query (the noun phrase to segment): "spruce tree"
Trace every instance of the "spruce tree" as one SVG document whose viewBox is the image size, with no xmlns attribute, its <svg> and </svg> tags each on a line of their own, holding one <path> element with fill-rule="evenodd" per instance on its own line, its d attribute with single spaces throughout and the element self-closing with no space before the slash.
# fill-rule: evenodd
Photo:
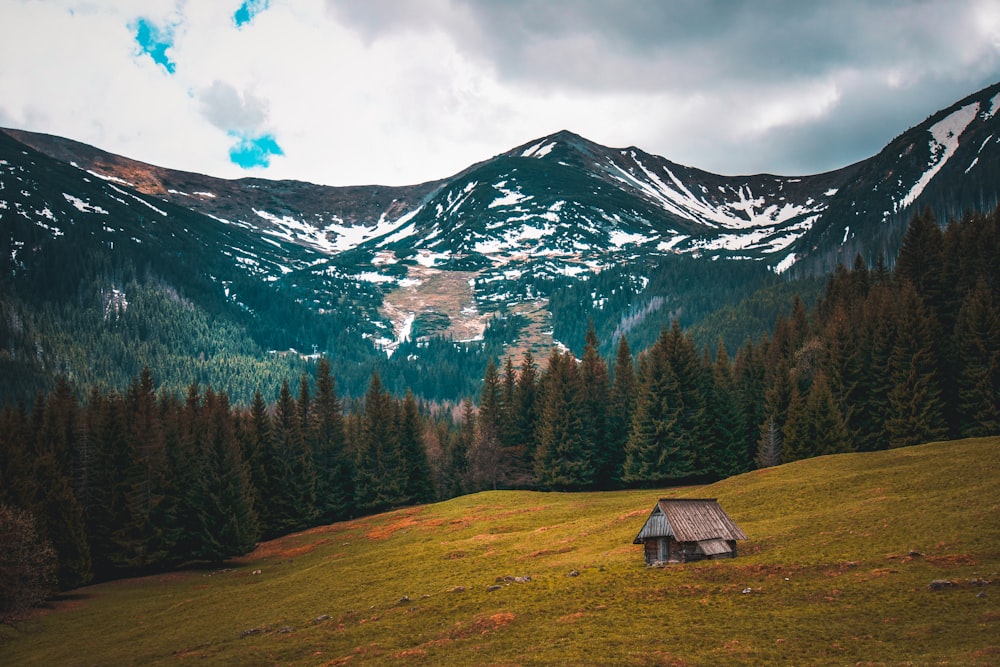
<svg viewBox="0 0 1000 667">
<path fill-rule="evenodd" d="M 626 445 L 622 476 L 624 483 L 636 485 L 656 485 L 691 476 L 694 472 L 693 451 L 687 447 L 689 436 L 682 433 L 683 415 L 680 382 L 670 362 L 670 333 L 664 328 L 657 342 L 640 360 L 637 399 L 630 435 Z"/>
<path fill-rule="evenodd" d="M 412 392 L 408 390 L 404 398 L 401 409 L 399 428 L 400 453 L 404 464 L 406 480 L 402 496 L 406 503 L 419 504 L 433 502 L 435 494 L 432 483 L 430 466 L 423 440 L 424 427 L 416 400 Z"/>
<path fill-rule="evenodd" d="M 324 357 L 318 363 L 312 427 L 316 478 L 316 502 L 320 521 L 328 522 L 349 518 L 353 513 L 353 473 L 347 453 L 342 406 L 336 391 L 335 381 L 330 372 L 329 361 Z"/>
<path fill-rule="evenodd" d="M 896 337 L 889 361 L 889 379 L 892 384 L 888 394 L 889 413 L 885 422 L 890 447 L 906 446 L 941 439 L 948 433 L 938 374 L 939 364 L 935 353 L 934 320 L 928 313 L 911 283 L 906 282 L 897 296 L 895 316 Z"/>
<path fill-rule="evenodd" d="M 614 368 L 614 374 L 610 392 L 607 414 L 608 420 L 608 459 L 604 469 L 598 471 L 598 484 L 605 480 L 612 488 L 620 485 L 626 445 L 629 435 L 632 417 L 635 407 L 637 390 L 634 363 L 626 338 L 623 334 L 618 343 Z"/>
<path fill-rule="evenodd" d="M 529 348 L 523 354 L 515 389 L 512 423 L 513 444 L 505 457 L 511 462 L 510 480 L 517 486 L 529 486 L 533 481 L 533 467 L 537 441 L 538 416 L 540 411 L 539 398 L 538 367 Z"/>
<path fill-rule="evenodd" d="M 535 453 L 535 474 L 539 484 L 543 489 L 556 490 L 577 490 L 589 487 L 593 483 L 594 467 L 590 449 L 585 440 L 584 430 L 585 420 L 584 412 L 585 408 L 583 387 L 576 361 L 570 352 L 561 353 L 555 348 L 550 356 L 544 382 L 543 403 L 538 430 L 538 446 Z"/>
<path fill-rule="evenodd" d="M 1000 433 L 1000 314 L 997 299 L 982 278 L 964 300 L 958 314 L 955 335 L 956 348 L 958 353 L 957 396 L 959 431 L 963 437 L 994 435 Z"/>
<path fill-rule="evenodd" d="M 609 433 L 609 417 L 608 413 L 611 391 L 610 378 L 606 361 L 601 357 L 598 351 L 599 345 L 592 321 L 586 333 L 584 353 L 579 368 L 583 394 L 583 436 L 585 445 L 590 451 L 590 457 L 594 471 L 594 487 L 602 489 L 609 489 L 613 487 L 618 476 L 616 457 L 613 453 Z"/>
<path fill-rule="evenodd" d="M 506 480 L 501 440 L 503 387 L 494 361 L 490 359 L 487 366 L 480 395 L 476 435 L 469 453 L 469 479 L 473 490 L 496 489 Z"/>
<path fill-rule="evenodd" d="M 253 496 L 249 470 L 238 447 L 227 393 L 215 394 L 210 387 L 206 390 L 200 425 L 205 434 L 206 453 L 202 456 L 204 488 L 202 525 L 203 531 L 196 556 L 201 559 L 219 563 L 229 557 L 246 554 L 254 548 L 259 534 L 257 517 L 253 509 Z"/>
<path fill-rule="evenodd" d="M 397 427 L 397 409 L 394 400 L 383 388 L 378 372 L 374 371 L 366 394 L 355 479 L 356 499 L 358 509 L 364 512 L 378 512 L 403 503 L 406 485 L 405 470 L 400 451 Z"/>
</svg>

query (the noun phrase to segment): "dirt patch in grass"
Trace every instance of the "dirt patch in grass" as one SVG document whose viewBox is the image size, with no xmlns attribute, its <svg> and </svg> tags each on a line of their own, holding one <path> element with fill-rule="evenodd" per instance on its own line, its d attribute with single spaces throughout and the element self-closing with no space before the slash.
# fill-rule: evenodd
<svg viewBox="0 0 1000 667">
<path fill-rule="evenodd" d="M 320 546 L 329 543 L 329 539 L 323 539 L 293 545 L 293 538 L 299 538 L 301 534 L 285 538 L 281 538 L 260 544 L 252 553 L 245 557 L 232 560 L 238 564 L 247 564 L 255 561 L 269 559 L 292 559 L 311 552 Z"/>
<path fill-rule="evenodd" d="M 487 616 L 482 616 L 478 617 L 468 624 L 461 623 L 450 633 L 449 637 L 456 640 L 470 638 L 476 636 L 480 636 L 489 634 L 513 622 L 516 617 L 514 613 L 510 612 L 500 612 Z"/>
<path fill-rule="evenodd" d="M 563 554 L 576 550 L 576 547 L 571 546 L 567 546 L 556 549 L 545 549 L 533 552 L 521 557 L 521 560 L 538 558 L 540 557 Z"/>
<path fill-rule="evenodd" d="M 378 526 L 370 530 L 366 533 L 366 537 L 372 540 L 381 540 L 389 538 L 398 531 L 419 526 L 420 522 L 412 516 L 407 516 L 397 521 Z"/>
<path fill-rule="evenodd" d="M 970 566 L 979 565 L 980 561 L 976 558 L 968 554 L 955 554 L 946 556 L 929 556 L 925 557 L 926 561 L 931 564 L 941 568 L 949 567 Z"/>
</svg>

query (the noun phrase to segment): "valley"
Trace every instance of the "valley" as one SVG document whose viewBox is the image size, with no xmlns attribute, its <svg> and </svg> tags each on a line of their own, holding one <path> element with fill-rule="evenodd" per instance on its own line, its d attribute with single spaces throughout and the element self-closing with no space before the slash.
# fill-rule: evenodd
<svg viewBox="0 0 1000 667">
<path fill-rule="evenodd" d="M 588 493 L 487 492 L 317 528 L 259 545 L 256 551 L 221 568 L 187 570 L 85 587 L 56 600 L 19 633 L 0 627 L 0 653 L 14 665 L 72 664 L 83 655 L 93 664 L 236 664 L 359 665 L 609 664 L 738 665 L 949 664 L 990 665 L 1000 650 L 997 640 L 1000 524 L 996 523 L 1000 440 L 990 438 L 936 443 L 890 451 L 822 457 L 740 475 L 709 486 Z M 748 535 L 736 559 L 648 568 L 633 540 L 658 497 L 715 497 Z M 952 582 L 935 590 L 932 581 Z"/>
</svg>

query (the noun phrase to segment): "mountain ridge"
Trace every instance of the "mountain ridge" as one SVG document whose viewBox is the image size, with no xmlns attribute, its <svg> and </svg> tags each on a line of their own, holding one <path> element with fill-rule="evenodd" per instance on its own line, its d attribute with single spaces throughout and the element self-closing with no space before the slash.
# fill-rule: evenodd
<svg viewBox="0 0 1000 667">
<path fill-rule="evenodd" d="M 230 180 L 156 167 L 60 137 L 9 129 L 0 132 L 0 212 L 3 279 L 29 302 L 37 302 L 42 287 L 79 280 L 102 282 L 104 294 L 126 286 L 108 277 L 124 266 L 147 266 L 128 275 L 157 275 L 188 300 L 243 328 L 262 348 L 331 351 L 334 336 L 365 364 L 397 354 L 419 365 L 432 345 L 446 356 L 474 346 L 485 356 L 532 350 L 540 357 L 554 344 L 581 350 L 584 325 L 593 320 L 605 353 L 624 332 L 637 350 L 651 343 L 662 324 L 676 317 L 686 326 L 778 282 L 823 275 L 860 255 L 871 265 L 881 256 L 891 265 L 910 216 L 927 206 L 942 220 L 994 207 L 1000 198 L 1000 82 L 962 99 L 895 137 L 879 154 L 840 169 L 806 176 L 749 175 L 725 176 L 678 164 L 635 147 L 610 149 L 566 129 L 535 139 L 467 167 L 451 177 L 409 186 L 328 186 L 253 178 Z M 92 257 L 92 265 L 120 267 L 94 276 L 74 267 L 80 252 Z M 737 327 L 723 334 L 730 349 L 758 331 Z M 55 265 L 74 278 L 59 278 Z"/>
</svg>

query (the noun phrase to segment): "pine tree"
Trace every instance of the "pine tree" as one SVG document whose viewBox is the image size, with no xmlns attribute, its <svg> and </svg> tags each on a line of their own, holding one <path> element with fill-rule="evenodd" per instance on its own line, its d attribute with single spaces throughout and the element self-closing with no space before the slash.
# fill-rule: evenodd
<svg viewBox="0 0 1000 667">
<path fill-rule="evenodd" d="M 430 467 L 423 441 L 423 423 L 416 400 L 412 392 L 408 390 L 402 404 L 399 429 L 400 453 L 404 464 L 406 478 L 405 487 L 402 495 L 405 502 L 420 504 L 433 501 L 435 495 L 432 483 Z"/>
<path fill-rule="evenodd" d="M 739 410 L 732 368 L 724 344 L 720 339 L 705 401 L 705 432 L 710 449 L 708 471 L 711 476 L 726 477 L 748 471 L 751 467 L 748 455 L 749 447 L 743 439 L 742 426 L 743 417 Z"/>
<path fill-rule="evenodd" d="M 537 442 L 538 417 L 540 409 L 539 400 L 538 369 L 530 349 L 524 352 L 519 370 L 514 397 L 514 411 L 512 423 L 513 444 L 505 457 L 511 462 L 510 481 L 517 486 L 530 486 L 534 480 L 533 466 Z"/>
<path fill-rule="evenodd" d="M 271 518 L 267 509 L 267 499 L 272 486 L 269 474 L 274 466 L 274 447 L 270 416 L 262 395 L 259 390 L 256 390 L 251 403 L 249 417 L 243 421 L 241 440 L 244 460 L 247 464 L 253 489 L 254 511 L 258 518 L 262 535 L 272 535 Z"/>
<path fill-rule="evenodd" d="M 490 359 L 487 366 L 480 395 L 476 435 L 469 453 L 469 478 L 472 490 L 497 489 L 506 479 L 501 441 L 501 428 L 503 387 L 494 361 Z"/>
<path fill-rule="evenodd" d="M 957 377 L 959 428 L 960 434 L 965 437 L 992 435 L 1000 433 L 1000 314 L 997 301 L 984 280 L 980 280 L 976 287 L 964 299 L 957 318 L 955 336 L 959 367 Z"/>
<path fill-rule="evenodd" d="M 608 412 L 611 393 L 610 378 L 606 361 L 600 355 L 598 351 L 599 344 L 591 321 L 585 337 L 584 353 L 579 367 L 583 394 L 583 438 L 590 451 L 590 457 L 594 471 L 594 486 L 601 489 L 609 489 L 613 487 L 618 476 L 616 456 L 614 456 L 609 434 L 609 419 Z"/>
<path fill-rule="evenodd" d="M 535 453 L 535 474 L 541 488 L 553 490 L 576 490 L 586 488 L 593 483 L 594 466 L 584 434 L 584 411 L 583 388 L 577 363 L 570 352 L 561 353 L 555 348 L 550 356 L 544 382 L 542 411 L 538 431 L 538 447 Z"/>
<path fill-rule="evenodd" d="M 334 379 L 330 372 L 329 361 L 325 357 L 318 362 L 313 427 L 314 465 L 316 472 L 316 503 L 320 521 L 329 522 L 347 518 L 353 514 L 353 473 L 347 453 L 342 406 L 337 394 Z"/>
<path fill-rule="evenodd" d="M 71 464 L 77 438 L 77 425 L 80 418 L 79 407 L 71 388 L 65 378 L 60 378 L 54 390 L 45 400 L 42 430 L 35 438 L 35 457 L 33 473 L 35 495 L 29 506 L 38 522 L 39 531 L 55 550 L 57 558 L 57 585 L 63 590 L 78 587 L 91 579 L 91 562 L 82 509 L 74 493 L 71 482 L 72 468 Z"/>
<path fill-rule="evenodd" d="M 300 422 L 301 404 L 293 400 L 286 380 L 282 383 L 273 421 L 275 450 L 274 469 L 271 476 L 272 494 L 267 501 L 271 507 L 269 524 L 279 535 L 313 526 L 316 517 L 315 496 L 315 474 L 311 453 L 307 447 Z"/>
<path fill-rule="evenodd" d="M 619 340 L 614 367 L 614 374 L 609 398 L 608 417 L 608 450 L 609 456 L 605 468 L 597 473 L 598 485 L 605 481 L 612 489 L 620 485 L 626 445 L 629 435 L 632 417 L 635 409 L 637 391 L 634 364 L 626 337 L 623 335 Z"/>
<path fill-rule="evenodd" d="M 762 425 L 761 434 L 756 461 L 755 461 L 757 468 L 763 468 L 776 466 L 782 464 L 782 458 L 781 435 L 774 418 L 770 418 Z"/>
<path fill-rule="evenodd" d="M 450 441 L 447 452 L 448 464 L 448 495 L 453 498 L 466 493 L 468 473 L 468 457 L 473 445 L 477 431 L 475 407 L 471 399 L 466 398 L 462 404 L 461 420 L 459 430 Z"/>
<path fill-rule="evenodd" d="M 210 388 L 206 391 L 202 414 L 202 428 L 205 434 L 206 444 L 202 476 L 205 481 L 203 528 L 197 558 L 219 563 L 229 557 L 247 553 L 254 548 L 259 534 L 257 517 L 253 509 L 253 496 L 249 470 L 238 447 L 228 397 L 225 392 L 215 394 Z"/>
<path fill-rule="evenodd" d="M 905 283 L 898 298 L 895 316 L 896 338 L 889 362 L 889 377 L 892 384 L 888 394 L 889 413 L 885 422 L 890 447 L 906 446 L 940 439 L 946 435 L 947 428 L 938 375 L 939 364 L 935 352 L 934 321 L 925 309 L 911 283 Z"/>
<path fill-rule="evenodd" d="M 364 512 L 378 512 L 403 503 L 406 484 L 405 469 L 400 452 L 397 428 L 397 413 L 395 402 L 383 388 L 380 377 L 376 370 L 372 375 L 365 401 L 355 483 L 357 507 Z"/>
<path fill-rule="evenodd" d="M 140 491 L 142 474 L 137 464 L 134 449 L 128 435 L 124 399 L 114 392 L 99 404 L 100 413 L 97 417 L 98 430 L 95 436 L 95 459 L 93 475 L 92 501 L 87 518 L 90 551 L 95 575 L 104 578 L 132 570 L 136 564 L 136 534 L 141 532 L 141 518 L 134 515 L 135 505 L 133 500 Z"/>
<path fill-rule="evenodd" d="M 630 435 L 626 446 L 622 477 L 626 484 L 656 485 L 691 476 L 694 472 L 693 452 L 687 446 L 687 436 L 682 433 L 683 415 L 680 382 L 670 360 L 671 346 L 677 343 L 670 341 L 670 334 L 664 328 L 656 344 L 640 359 L 637 400 Z"/>
<path fill-rule="evenodd" d="M 710 443 L 705 414 L 706 398 L 706 387 L 710 379 L 710 370 L 703 366 L 692 338 L 683 334 L 678 321 L 674 320 L 666 339 L 666 362 L 676 379 L 675 395 L 667 397 L 667 401 L 677 407 L 676 441 L 677 454 L 667 467 L 671 475 L 677 479 L 691 475 L 703 475 L 708 473 L 711 464 Z"/>
</svg>

